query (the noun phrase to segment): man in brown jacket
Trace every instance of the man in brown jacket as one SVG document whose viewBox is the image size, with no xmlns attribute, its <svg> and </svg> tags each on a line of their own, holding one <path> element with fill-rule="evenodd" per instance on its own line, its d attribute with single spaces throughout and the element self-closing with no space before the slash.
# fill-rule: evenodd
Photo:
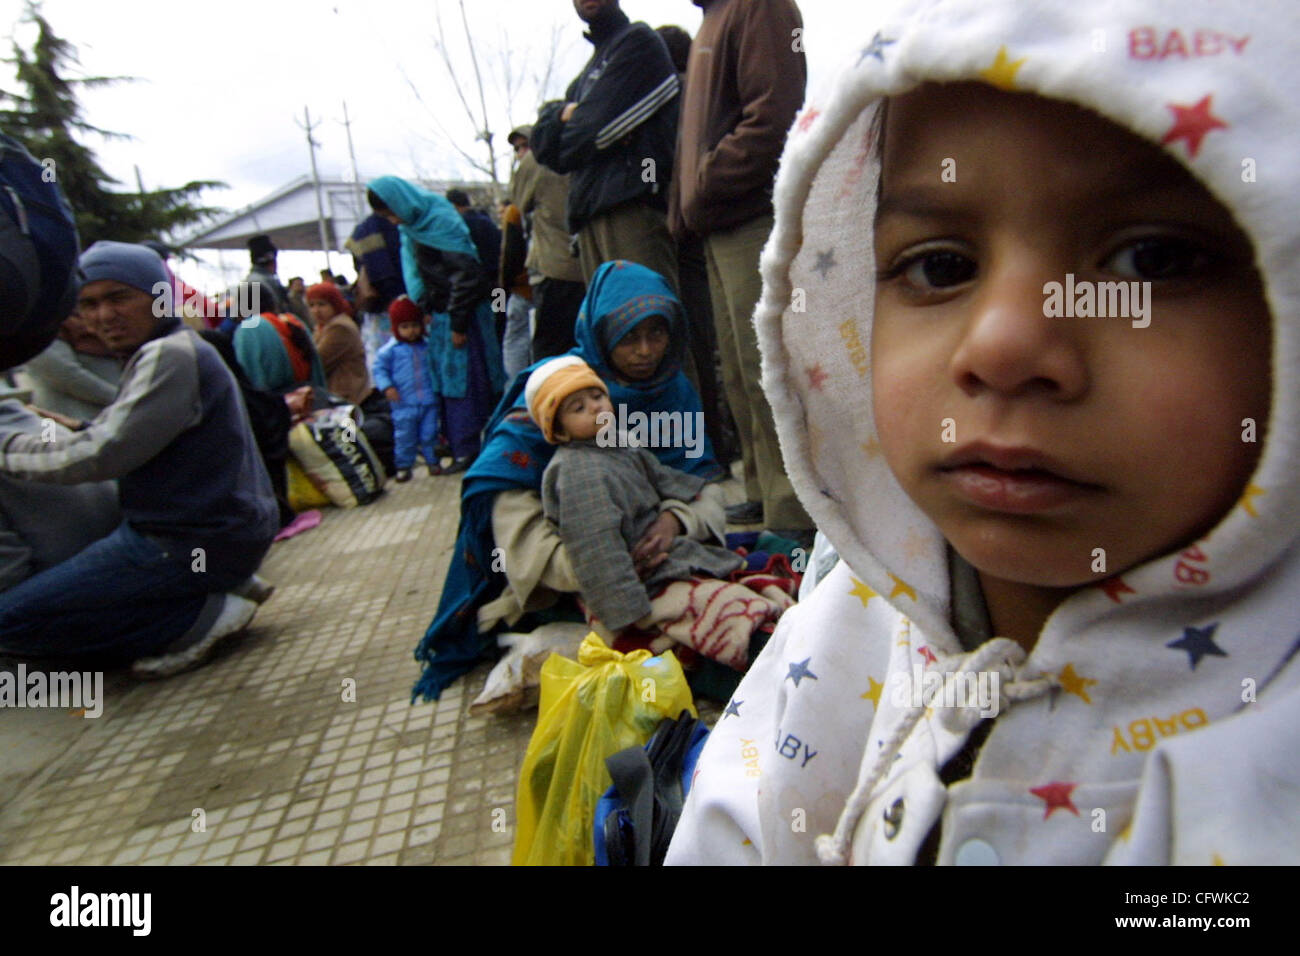
<svg viewBox="0 0 1300 956">
<path fill-rule="evenodd" d="M 761 521 L 774 530 L 810 543 L 812 523 L 796 497 L 784 470 L 771 410 L 760 384 L 760 355 L 751 316 L 761 292 L 758 258 L 772 228 L 772 187 L 787 133 L 803 100 L 806 78 L 801 15 L 793 0 L 693 0 L 704 12 L 702 24 L 693 42 L 685 86 L 670 199 L 669 224 L 676 237 L 691 233 L 705 237 L 710 287 L 727 399 L 735 418 L 744 461 L 745 504 L 728 510 L 728 519 L 740 523 Z"/>
</svg>

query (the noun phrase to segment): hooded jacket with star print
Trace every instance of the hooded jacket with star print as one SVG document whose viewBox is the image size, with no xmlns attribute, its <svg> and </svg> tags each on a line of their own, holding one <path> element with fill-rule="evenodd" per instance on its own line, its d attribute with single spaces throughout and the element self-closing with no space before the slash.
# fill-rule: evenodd
<svg viewBox="0 0 1300 956">
<path fill-rule="evenodd" d="M 1136 0 L 1107 4 L 1104 18 L 1070 0 L 1035 3 L 933 0 L 882 11 L 829 91 L 811 98 L 789 135 L 775 189 L 776 224 L 762 259 L 764 290 L 755 318 L 763 355 L 763 373 L 791 482 L 840 560 L 790 612 L 742 682 L 707 743 L 668 857 L 668 863 L 1178 863 L 1300 863 L 1300 614 L 1300 440 L 1300 268 L 1297 71 L 1292 49 L 1300 24 L 1294 5 Z M 978 81 L 1081 105 L 1166 150 L 1227 207 L 1251 242 L 1273 323 L 1271 413 L 1258 463 L 1239 501 L 1202 538 L 1072 594 L 1047 619 L 1031 652 L 1000 636 L 971 642 L 971 595 L 983 611 L 972 569 L 952 556 L 937 528 L 905 493 L 880 454 L 872 403 L 870 352 L 874 282 L 871 233 L 880 166 L 871 131 L 881 101 L 929 81 Z"/>
</svg>

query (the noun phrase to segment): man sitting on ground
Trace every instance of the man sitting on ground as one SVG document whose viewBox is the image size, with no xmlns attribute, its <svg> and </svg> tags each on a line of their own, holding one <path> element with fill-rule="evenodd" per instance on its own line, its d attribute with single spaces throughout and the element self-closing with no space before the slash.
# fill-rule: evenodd
<svg viewBox="0 0 1300 956">
<path fill-rule="evenodd" d="M 168 676 L 204 663 L 220 640 L 243 630 L 270 589 L 254 575 L 278 528 L 278 510 L 235 381 L 217 352 L 171 314 L 155 316 L 155 290 L 168 282 L 161 258 L 143 246 L 101 241 L 80 256 L 78 310 L 110 348 L 127 360 L 117 398 L 90 422 L 64 421 L 74 432 L 33 435 L 0 424 L 0 473 L 28 480 L 71 484 L 117 478 L 123 521 L 114 532 L 73 557 L 34 576 L 0 596 L 0 652 L 23 657 L 95 658 L 104 663 L 134 661 L 133 672 L 142 677 Z"/>
</svg>

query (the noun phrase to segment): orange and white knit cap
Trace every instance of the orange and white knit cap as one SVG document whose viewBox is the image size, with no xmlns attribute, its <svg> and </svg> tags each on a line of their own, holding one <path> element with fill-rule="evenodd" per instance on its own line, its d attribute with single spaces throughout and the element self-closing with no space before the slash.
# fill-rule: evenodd
<svg viewBox="0 0 1300 956">
<path fill-rule="evenodd" d="M 554 432 L 556 418 L 561 404 L 570 395 L 582 389 L 596 387 L 608 393 L 608 388 L 600 377 L 579 357 L 572 355 L 563 355 L 539 365 L 530 375 L 526 383 L 524 392 L 526 404 L 531 417 L 541 430 L 547 442 L 553 444 L 557 443 Z"/>
</svg>

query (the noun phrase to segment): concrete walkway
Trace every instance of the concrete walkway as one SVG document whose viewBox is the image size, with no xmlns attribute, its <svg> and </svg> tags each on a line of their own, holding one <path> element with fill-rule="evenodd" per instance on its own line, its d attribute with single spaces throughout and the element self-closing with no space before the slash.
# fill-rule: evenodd
<svg viewBox="0 0 1300 956">
<path fill-rule="evenodd" d="M 421 468 L 409 484 L 388 483 L 388 493 L 372 505 L 347 511 L 327 508 L 322 526 L 274 546 L 260 573 L 278 587 L 246 633 L 200 670 L 156 683 L 137 683 L 124 672 L 106 673 L 103 715 L 91 720 L 63 709 L 0 710 L 0 864 L 507 864 L 511 853 L 517 773 L 536 720 L 536 710 L 510 717 L 469 717 L 468 709 L 490 670 L 484 664 L 447 691 L 437 704 L 408 704 L 411 687 L 420 672 L 411 654 L 432 616 L 452 551 L 458 519 L 459 477 L 429 478 Z M 739 498 L 739 482 L 727 481 L 728 501 Z"/>
</svg>

